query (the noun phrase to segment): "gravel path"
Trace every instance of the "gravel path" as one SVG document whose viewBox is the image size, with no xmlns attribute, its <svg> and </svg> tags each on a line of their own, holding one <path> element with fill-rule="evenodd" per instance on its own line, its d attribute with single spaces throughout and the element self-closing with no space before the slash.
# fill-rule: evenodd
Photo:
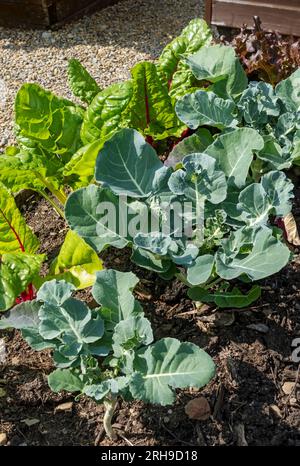
<svg viewBox="0 0 300 466">
<path fill-rule="evenodd" d="M 83 63 L 102 87 L 128 78 L 130 68 L 136 63 L 146 59 L 155 59 L 166 44 L 181 31 L 192 18 L 202 15 L 202 0 L 128 0 L 66 25 L 60 30 L 51 32 L 47 31 L 0 28 L 0 149 L 13 141 L 13 105 L 15 94 L 23 82 L 36 82 L 62 96 L 71 97 L 67 84 L 66 68 L 68 59 L 75 57 Z"/>
</svg>

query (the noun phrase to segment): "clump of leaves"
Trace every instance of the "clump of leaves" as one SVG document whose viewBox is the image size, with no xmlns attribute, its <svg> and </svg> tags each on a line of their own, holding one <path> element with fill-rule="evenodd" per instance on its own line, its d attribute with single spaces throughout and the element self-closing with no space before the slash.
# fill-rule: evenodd
<svg viewBox="0 0 300 466">
<path fill-rule="evenodd" d="M 150 321 L 145 317 L 141 306 L 132 293 L 139 279 L 132 273 L 124 273 L 113 270 L 106 270 L 98 273 L 92 292 L 95 300 L 101 306 L 93 311 L 83 302 L 71 297 L 75 287 L 63 281 L 52 281 L 44 284 L 39 291 L 35 301 L 20 304 L 10 311 L 7 316 L 0 321 L 0 328 L 13 328 L 20 329 L 24 338 L 32 348 L 38 351 L 48 348 L 53 352 L 53 360 L 57 369 L 48 376 L 49 387 L 55 392 L 64 390 L 89 396 L 99 403 L 104 403 L 106 410 L 103 422 L 106 433 L 112 438 L 116 438 L 111 423 L 118 396 L 130 401 L 136 399 L 155 404 L 168 405 L 175 401 L 175 388 L 195 387 L 200 388 L 207 384 L 214 375 L 215 367 L 210 356 L 194 344 L 186 342 L 182 343 L 175 338 L 165 338 L 153 343 L 153 334 Z"/>
<path fill-rule="evenodd" d="M 262 28 L 260 19 L 254 16 L 254 27 L 252 30 L 243 26 L 238 34 L 234 36 L 232 40 L 227 40 L 223 35 L 220 39 L 222 43 L 233 47 L 238 55 L 247 74 L 251 80 L 258 80 L 270 83 L 273 87 L 282 80 L 287 78 L 300 67 L 300 40 L 292 37 L 284 37 L 276 32 L 267 32 Z"/>
<path fill-rule="evenodd" d="M 192 288 L 197 287 L 214 290 L 217 282 L 222 286 L 223 300 L 217 300 L 223 307 L 234 306 L 241 307 L 260 296 L 257 286 L 247 297 L 237 290 L 229 291 L 230 280 L 238 278 L 243 281 L 256 281 L 278 272 L 289 260 L 290 252 L 287 246 L 281 242 L 277 229 L 273 228 L 270 218 L 274 216 L 282 217 L 290 212 L 293 186 L 282 171 L 272 171 L 262 176 L 260 183 L 253 182 L 249 176 L 249 170 L 255 153 L 263 148 L 264 141 L 257 131 L 251 128 L 233 128 L 217 138 L 201 152 L 190 152 L 191 144 L 181 147 L 180 158 L 174 157 L 168 167 L 164 166 L 153 149 L 138 132 L 132 129 L 123 129 L 106 142 L 97 159 L 95 177 L 100 186 L 94 185 L 76 191 L 70 195 L 66 204 L 65 213 L 69 226 L 99 253 L 109 245 L 119 248 L 132 245 L 132 260 L 140 266 L 158 272 L 164 279 L 176 275 Z M 178 236 L 178 225 L 171 222 L 166 230 L 166 210 L 176 202 L 179 206 L 190 205 L 190 211 L 181 210 L 179 214 L 181 233 Z M 113 210 L 109 219 L 106 209 L 99 207 L 110 205 Z M 148 221 L 150 213 L 156 220 L 150 225 Z M 198 224 L 199 218 L 204 218 L 204 227 Z M 110 219 L 118 219 L 113 225 Z M 224 281 L 227 286 L 224 292 Z"/>
<path fill-rule="evenodd" d="M 0 184 L 0 311 L 4 311 L 12 307 L 15 303 L 34 299 L 36 290 L 45 282 L 54 278 L 67 280 L 79 289 L 85 288 L 93 285 L 96 271 L 102 269 L 102 262 L 94 250 L 89 246 L 76 233 L 69 231 L 57 256 L 50 266 L 48 274 L 44 276 L 40 275 L 42 265 L 46 258 L 45 254 L 38 254 L 40 244 L 37 237 L 26 223 L 16 205 L 14 198 L 4 185 Z"/>
</svg>

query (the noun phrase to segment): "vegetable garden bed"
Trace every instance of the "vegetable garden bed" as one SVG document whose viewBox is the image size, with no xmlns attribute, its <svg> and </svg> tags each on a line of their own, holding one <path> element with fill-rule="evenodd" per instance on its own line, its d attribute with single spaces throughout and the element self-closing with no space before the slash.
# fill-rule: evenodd
<svg viewBox="0 0 300 466">
<path fill-rule="evenodd" d="M 211 35 L 204 22 L 195 20 L 166 48 L 157 64 L 143 62 L 132 69 L 132 80 L 102 90 L 75 59 L 69 65 L 69 81 L 75 95 L 83 101 L 87 111 L 34 85 L 23 85 L 16 98 L 16 118 L 19 149 L 10 147 L 1 157 L 2 228 L 6 239 L 1 244 L 4 295 L 0 304 L 4 311 L 19 303 L 0 320 L 2 329 L 18 328 L 27 342 L 41 353 L 33 353 L 17 331 L 5 330 L 8 356 L 3 368 L 5 417 L 1 424 L 12 444 L 173 444 L 210 445 L 230 444 L 299 445 L 299 395 L 296 365 L 291 359 L 291 343 L 299 333 L 299 239 L 296 227 L 300 213 L 296 165 L 300 160 L 297 112 L 299 70 L 292 73 L 275 88 L 263 82 L 249 84 L 244 71 L 230 46 L 211 45 Z M 117 205 L 125 192 L 133 209 L 152 206 L 158 218 L 164 220 L 163 202 L 190 201 L 193 207 L 185 221 L 192 220 L 191 242 L 176 236 L 172 222 L 170 233 L 124 233 L 101 223 L 100 199 Z M 33 194 L 26 204 L 22 221 L 7 188 L 15 192 L 22 188 L 32 188 L 45 198 Z M 199 228 L 200 200 L 205 204 L 204 237 Z M 91 399 L 105 403 L 104 427 L 111 440 L 104 436 L 100 421 L 104 408 Z M 20 407 L 24 415 L 21 439 L 14 421 L 20 418 Z M 62 389 L 84 394 L 77 402 Z M 172 407 L 174 388 L 182 388 Z M 288 169 L 296 188 L 284 173 Z M 218 368 L 215 376 L 210 354 Z M 48 381 L 55 394 L 47 388 L 46 377 L 50 373 Z M 28 227 L 36 233 L 42 247 Z M 102 264 L 94 252 L 101 253 Z M 158 414 L 156 404 L 162 404 Z"/>
</svg>

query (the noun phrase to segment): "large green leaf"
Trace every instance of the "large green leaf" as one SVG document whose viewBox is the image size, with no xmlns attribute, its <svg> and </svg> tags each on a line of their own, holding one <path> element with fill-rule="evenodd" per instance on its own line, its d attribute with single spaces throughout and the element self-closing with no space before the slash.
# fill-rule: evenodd
<svg viewBox="0 0 300 466">
<path fill-rule="evenodd" d="M 188 92 L 195 86 L 195 79 L 191 71 L 181 58 L 187 57 L 200 49 L 201 47 L 210 43 L 212 39 L 212 34 L 207 24 L 204 20 L 198 18 L 191 21 L 186 28 L 183 29 L 182 33 L 166 46 L 161 55 L 158 61 L 158 71 L 160 75 L 168 85 L 171 97 L 176 99 Z"/>
<path fill-rule="evenodd" d="M 212 272 L 215 259 L 213 255 L 207 254 L 198 257 L 195 261 L 187 270 L 187 278 L 188 282 L 192 285 L 198 285 L 206 282 L 210 277 Z"/>
<path fill-rule="evenodd" d="M 236 108 L 234 103 L 232 100 L 219 98 L 215 93 L 199 90 L 192 94 L 188 94 L 186 95 L 176 103 L 176 111 L 178 118 L 186 124 L 190 129 L 196 129 L 200 126 L 209 125 L 221 129 L 237 126 L 238 122 L 236 118 Z"/>
<path fill-rule="evenodd" d="M 119 223 L 118 209 L 119 205 L 119 199 L 110 190 L 99 187 L 95 185 L 91 185 L 86 188 L 82 188 L 72 193 L 67 200 L 65 208 L 65 217 L 71 229 L 84 239 L 86 243 L 99 252 L 108 245 L 111 245 L 118 248 L 123 248 L 128 244 L 128 240 L 123 235 L 118 233 L 122 228 Z"/>
<path fill-rule="evenodd" d="M 19 253 L 6 253 L 1 256 L 0 269 L 0 310 L 3 311 L 8 309 L 14 305 L 16 299 L 22 292 L 26 290 L 29 284 L 32 283 L 39 272 L 45 255 L 31 255 L 21 252 Z"/>
<path fill-rule="evenodd" d="M 152 137 L 156 140 L 164 139 L 172 135 L 179 136 L 183 130 L 183 126 L 178 120 L 171 101 L 166 84 L 162 82 L 158 74 L 157 69 L 155 64 L 148 62 L 137 63 L 131 72 L 133 83 L 133 93 L 132 98 L 126 111 L 127 126 L 134 128 L 144 134 Z"/>
<path fill-rule="evenodd" d="M 81 146 L 80 131 L 82 120 L 82 111 L 68 100 L 57 97 L 49 91 L 45 90 L 36 84 L 24 84 L 17 93 L 15 104 L 15 112 L 18 136 L 24 145 L 31 147 L 33 146 L 39 146 L 48 151 L 66 156 L 71 155 Z"/>
<path fill-rule="evenodd" d="M 287 246 L 282 243 L 272 235 L 272 230 L 265 227 L 256 231 L 252 238 L 246 239 L 244 230 L 238 230 L 231 234 L 229 238 L 222 241 L 222 246 L 216 254 L 216 267 L 218 275 L 224 279 L 233 279 L 245 274 L 252 280 L 259 280 L 280 271 L 287 263 L 290 257 L 290 252 Z"/>
<path fill-rule="evenodd" d="M 250 165 L 253 159 L 253 154 L 262 149 L 264 144 L 263 138 L 259 134 L 258 132 L 251 128 L 237 128 L 237 129 L 221 135 L 217 137 L 215 141 L 204 151 L 209 155 L 215 158 L 227 177 L 229 185 L 240 187 L 244 186 L 248 173 Z"/>
<path fill-rule="evenodd" d="M 89 106 L 85 114 L 81 132 L 81 136 L 84 143 L 87 144 L 97 140 L 106 141 L 117 131 L 124 126 L 123 120 L 125 111 L 132 96 L 132 85 L 131 81 L 124 81 L 126 82 L 113 84 L 99 93 L 98 93 Z"/>
<path fill-rule="evenodd" d="M 55 392 L 59 392 L 63 390 L 70 392 L 81 392 L 84 387 L 84 383 L 81 377 L 71 369 L 57 369 L 51 373 L 48 377 L 48 383 L 51 390 Z"/>
<path fill-rule="evenodd" d="M 241 94 L 248 85 L 248 79 L 232 47 L 220 45 L 214 45 L 206 47 L 202 47 L 198 52 L 186 59 L 187 63 L 198 80 L 205 80 L 214 83 L 213 89 L 215 93 L 223 97 L 229 96 L 234 98 Z"/>
<path fill-rule="evenodd" d="M 138 315 L 143 315 L 140 305 L 135 299 L 133 295 L 133 291 L 139 280 L 132 272 L 123 273 L 112 269 L 110 270 L 104 270 L 97 273 L 96 280 L 92 291 L 94 299 L 100 304 L 102 305 L 101 314 L 106 324 L 111 329 L 119 322 L 130 317 Z"/>
<path fill-rule="evenodd" d="M 140 198 L 147 197 L 152 193 L 155 174 L 163 165 L 155 151 L 136 130 L 130 129 L 123 129 L 106 142 L 97 159 L 95 176 L 97 181 L 102 183 L 104 187 L 108 187 L 115 193 L 119 195 L 127 195 L 134 198 Z"/>
<path fill-rule="evenodd" d="M 276 95 L 279 96 L 288 111 L 294 112 L 298 112 L 300 109 L 300 69 L 299 69 L 286 79 L 280 82 L 276 87 Z"/>
<path fill-rule="evenodd" d="M 96 82 L 82 64 L 76 59 L 70 59 L 68 66 L 68 77 L 69 85 L 74 95 L 80 99 L 88 104 L 90 104 L 93 99 L 101 90 Z"/>
<path fill-rule="evenodd" d="M 0 256 L 5 253 L 24 252 L 31 254 L 35 253 L 39 246 L 39 241 L 25 221 L 18 209 L 15 203 L 14 198 L 4 186 L 0 184 Z"/>
<path fill-rule="evenodd" d="M 157 342 L 153 345 L 138 352 L 134 362 L 134 368 L 136 372 L 132 376 L 130 382 L 130 390 L 133 396 L 146 402 L 154 403 L 164 405 L 172 404 L 175 398 L 174 389 L 179 388 L 195 387 L 199 388 L 207 384 L 214 375 L 215 371 L 215 366 L 210 356 L 194 344 L 185 342 L 181 344 L 178 340 L 171 338 L 166 338 Z"/>
<path fill-rule="evenodd" d="M 250 82 L 249 86 L 243 93 L 238 103 L 238 107 L 246 123 L 254 127 L 260 127 L 268 123 L 269 117 L 278 117 L 280 113 L 279 99 L 275 95 L 274 89 L 270 84 L 262 82 Z"/>
</svg>

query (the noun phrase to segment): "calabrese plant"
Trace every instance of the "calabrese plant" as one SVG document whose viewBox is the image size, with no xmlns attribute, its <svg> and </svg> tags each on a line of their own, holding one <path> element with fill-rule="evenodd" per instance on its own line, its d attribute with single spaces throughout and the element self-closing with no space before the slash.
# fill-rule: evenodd
<svg viewBox="0 0 300 466">
<path fill-rule="evenodd" d="M 166 405 L 172 404 L 175 399 L 174 389 L 192 387 L 200 388 L 207 384 L 214 375 L 215 367 L 211 357 L 204 351 L 192 343 L 179 341 L 173 338 L 165 338 L 153 343 L 153 334 L 150 322 L 144 315 L 141 305 L 134 297 L 132 292 L 138 281 L 137 277 L 132 273 L 124 273 L 113 270 L 99 271 L 92 291 L 94 299 L 102 306 L 92 310 L 83 302 L 72 297 L 74 286 L 64 281 L 51 281 L 44 284 L 37 293 L 36 300 L 19 304 L 0 320 L 0 328 L 13 328 L 21 330 L 22 335 L 32 348 L 39 351 L 47 348 L 51 350 L 56 368 L 48 377 L 49 386 L 55 393 L 64 390 L 89 396 L 99 403 L 104 403 L 105 411 L 103 422 L 105 430 L 110 438 L 115 439 L 116 435 L 112 427 L 112 419 L 118 396 L 128 401 L 136 399 L 155 404 Z"/>
<path fill-rule="evenodd" d="M 94 184 L 76 191 L 69 196 L 65 209 L 65 215 L 70 228 L 80 236 L 98 253 L 108 246 L 119 248 L 132 247 L 132 259 L 136 264 L 158 273 L 164 278 L 178 277 L 190 287 L 189 296 L 197 300 L 214 302 L 221 307 L 244 307 L 259 297 L 261 289 L 256 285 L 245 295 L 235 286 L 231 290 L 230 281 L 237 278 L 244 283 L 256 281 L 276 273 L 287 264 L 291 256 L 290 250 L 281 240 L 281 231 L 274 226 L 273 219 L 283 217 L 291 211 L 291 200 L 293 196 L 293 185 L 282 171 L 271 171 L 262 176 L 259 183 L 253 181 L 249 173 L 254 151 L 262 149 L 264 142 L 258 132 L 251 128 L 233 128 L 211 142 L 209 137 L 205 138 L 208 146 L 198 153 L 198 133 L 183 141 L 164 166 L 155 151 L 135 129 L 123 129 L 106 142 L 96 161 L 95 179 L 100 185 Z"/>
</svg>

